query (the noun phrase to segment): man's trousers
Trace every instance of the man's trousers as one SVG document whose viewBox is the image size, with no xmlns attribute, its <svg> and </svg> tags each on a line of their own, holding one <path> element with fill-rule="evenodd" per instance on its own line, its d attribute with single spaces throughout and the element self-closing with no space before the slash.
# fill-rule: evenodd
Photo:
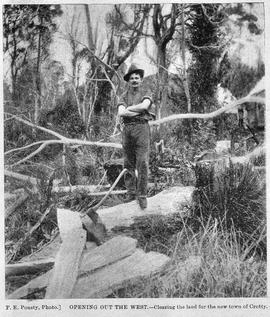
<svg viewBox="0 0 270 317">
<path fill-rule="evenodd" d="M 128 170 L 125 176 L 125 184 L 127 189 L 127 193 L 131 195 L 135 195 L 135 194 L 139 197 L 146 197 L 147 195 L 148 172 L 149 162 L 150 140 L 150 128 L 148 122 L 143 123 L 133 123 L 125 124 L 122 135 L 122 139 L 124 154 L 124 167 Z M 137 169 L 138 174 L 138 178 L 136 181 L 135 169 Z"/>
</svg>

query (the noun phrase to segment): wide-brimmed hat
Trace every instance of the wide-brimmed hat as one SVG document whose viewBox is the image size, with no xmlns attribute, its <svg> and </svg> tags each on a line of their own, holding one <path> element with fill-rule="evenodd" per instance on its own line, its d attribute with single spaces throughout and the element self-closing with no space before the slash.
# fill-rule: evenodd
<svg viewBox="0 0 270 317">
<path fill-rule="evenodd" d="M 123 78 L 124 78 L 124 80 L 128 82 L 131 75 L 131 74 L 135 73 L 139 73 L 142 78 L 144 77 L 144 70 L 139 68 L 134 64 L 131 64 L 129 68 L 127 73 L 125 74 Z"/>
</svg>

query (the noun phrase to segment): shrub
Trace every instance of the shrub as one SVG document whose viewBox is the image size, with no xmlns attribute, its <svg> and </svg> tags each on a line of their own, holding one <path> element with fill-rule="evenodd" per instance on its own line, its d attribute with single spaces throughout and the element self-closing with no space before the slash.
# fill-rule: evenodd
<svg viewBox="0 0 270 317">
<path fill-rule="evenodd" d="M 194 196 L 195 205 L 193 211 L 193 217 L 198 220 L 197 226 L 205 225 L 210 219 L 217 219 L 218 225 L 226 230 L 229 230 L 234 227 L 240 240 L 245 244 L 247 240 L 260 241 L 259 245 L 255 242 L 254 246 L 261 254 L 266 255 L 266 238 L 265 234 L 266 228 L 266 201 L 265 182 L 253 168 L 251 164 L 233 164 L 230 162 L 229 166 L 224 169 L 220 174 L 212 175 L 207 169 L 208 183 L 196 189 Z M 263 239 L 259 238 L 263 235 Z"/>
</svg>

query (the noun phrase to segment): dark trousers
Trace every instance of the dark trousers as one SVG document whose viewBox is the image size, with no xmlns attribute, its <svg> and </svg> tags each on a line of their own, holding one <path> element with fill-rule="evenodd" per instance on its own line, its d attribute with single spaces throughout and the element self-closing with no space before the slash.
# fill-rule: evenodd
<svg viewBox="0 0 270 317">
<path fill-rule="evenodd" d="M 150 128 L 147 122 L 145 123 L 137 123 L 129 124 L 125 125 L 123 131 L 122 136 L 123 140 L 124 160 L 124 167 L 128 169 L 128 171 L 125 175 L 125 183 L 127 190 L 128 194 L 135 194 L 139 197 L 140 196 L 147 196 L 148 169 L 149 161 L 150 139 Z M 136 181 L 135 168 L 138 172 L 138 178 L 136 183 Z"/>
</svg>

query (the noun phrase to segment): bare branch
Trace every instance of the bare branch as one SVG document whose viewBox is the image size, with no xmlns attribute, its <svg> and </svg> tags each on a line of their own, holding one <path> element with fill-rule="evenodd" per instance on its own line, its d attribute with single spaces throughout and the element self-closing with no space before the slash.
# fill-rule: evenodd
<svg viewBox="0 0 270 317">
<path fill-rule="evenodd" d="M 106 78 L 107 79 L 103 81 L 108 81 L 110 84 L 113 90 L 115 95 L 116 95 L 117 91 L 117 90 L 111 79 L 109 77 L 105 69 L 103 67 L 103 72 Z"/>
<path fill-rule="evenodd" d="M 9 166 L 15 166 L 20 164 L 28 160 L 39 153 L 40 152 L 47 146 L 51 144 L 71 144 L 86 145 L 104 147 L 110 147 L 120 149 L 122 149 L 122 145 L 119 143 L 101 142 L 87 141 L 85 140 L 73 139 L 64 138 L 60 140 L 52 140 L 44 141 L 42 145 L 36 150 L 30 154 L 26 157 L 19 161 Z"/>
<path fill-rule="evenodd" d="M 176 25 L 176 4 L 172 4 L 171 12 L 170 17 L 171 15 L 171 24 L 169 28 L 167 29 L 162 37 L 162 41 L 163 45 L 166 45 L 172 38 L 175 31 Z"/>
<path fill-rule="evenodd" d="M 25 150 L 26 149 L 32 147 L 36 145 L 41 144 L 47 141 L 43 140 L 41 141 L 35 142 L 25 146 L 13 149 L 5 152 L 4 155 L 7 155 L 17 151 Z"/>
<path fill-rule="evenodd" d="M 106 63 L 93 52 L 84 44 L 81 42 L 77 40 L 73 40 L 75 41 L 83 46 L 92 56 L 96 59 L 104 66 L 112 71 L 113 71 L 120 81 L 121 81 L 121 77 L 120 79 L 119 75 L 116 70 Z"/>
<path fill-rule="evenodd" d="M 154 121 L 150 121 L 150 125 L 159 125 L 170 121 L 182 119 L 210 119 L 219 115 L 227 111 L 244 103 L 251 102 L 264 104 L 265 103 L 265 99 L 260 97 L 256 97 L 250 96 L 249 95 L 245 97 L 231 103 L 217 110 L 210 113 L 194 113 L 176 114 Z"/>
<path fill-rule="evenodd" d="M 146 7 L 143 13 L 143 16 L 140 22 L 140 26 L 139 24 L 137 29 L 136 27 L 136 32 L 134 32 L 134 36 L 137 35 L 132 43 L 129 48 L 123 56 L 117 61 L 120 66 L 130 55 L 134 50 L 138 43 L 140 39 L 139 35 L 140 35 L 143 30 L 144 24 L 145 22 L 150 9 L 150 5 L 149 7 Z"/>
<path fill-rule="evenodd" d="M 45 148 L 47 144 L 45 143 L 43 143 L 39 148 L 30 154 L 26 156 L 26 157 L 11 165 L 11 166 L 15 166 L 20 164 L 26 161 L 40 152 Z"/>
<path fill-rule="evenodd" d="M 10 115 L 13 119 L 14 119 L 23 123 L 34 128 L 41 130 L 57 137 L 58 138 L 62 139 L 66 139 L 67 138 L 63 136 L 56 132 L 43 127 L 37 125 L 29 121 L 23 119 L 15 115 L 7 113 L 4 114 Z"/>
</svg>

